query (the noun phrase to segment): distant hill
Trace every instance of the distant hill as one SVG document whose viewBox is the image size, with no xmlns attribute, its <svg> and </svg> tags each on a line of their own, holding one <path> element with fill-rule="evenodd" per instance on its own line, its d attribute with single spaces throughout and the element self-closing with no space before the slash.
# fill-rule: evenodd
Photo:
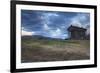
<svg viewBox="0 0 100 73">
<path fill-rule="evenodd" d="M 39 35 L 34 35 L 32 36 L 21 36 L 23 40 L 24 39 L 39 39 L 52 40 L 62 40 L 64 39 L 55 38 L 47 37 Z"/>
</svg>

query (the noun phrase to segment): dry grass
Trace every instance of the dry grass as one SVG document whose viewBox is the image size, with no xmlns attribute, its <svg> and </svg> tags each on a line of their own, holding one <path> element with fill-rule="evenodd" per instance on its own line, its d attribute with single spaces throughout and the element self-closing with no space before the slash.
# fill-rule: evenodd
<svg viewBox="0 0 100 73">
<path fill-rule="evenodd" d="M 21 52 L 22 50 L 21 55 L 22 53 L 21 57 L 21 61 L 24 62 L 37 62 L 52 61 L 57 61 L 72 60 L 82 60 L 89 59 L 90 55 L 90 47 L 89 40 L 39 40 L 37 39 L 25 40 L 26 39 L 22 40 L 22 48 Z"/>
</svg>

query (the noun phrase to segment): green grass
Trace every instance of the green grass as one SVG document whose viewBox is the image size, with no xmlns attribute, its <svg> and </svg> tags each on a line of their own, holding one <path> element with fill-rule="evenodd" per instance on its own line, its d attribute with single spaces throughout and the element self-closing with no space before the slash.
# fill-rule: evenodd
<svg viewBox="0 0 100 73">
<path fill-rule="evenodd" d="M 40 39 L 42 40 L 38 39 L 40 40 L 36 39 L 22 39 L 22 47 L 21 58 L 22 62 L 37 62 L 52 61 L 56 61 L 71 60 L 80 60 L 89 59 L 90 55 L 90 41 L 88 40 L 50 40 Z"/>
</svg>

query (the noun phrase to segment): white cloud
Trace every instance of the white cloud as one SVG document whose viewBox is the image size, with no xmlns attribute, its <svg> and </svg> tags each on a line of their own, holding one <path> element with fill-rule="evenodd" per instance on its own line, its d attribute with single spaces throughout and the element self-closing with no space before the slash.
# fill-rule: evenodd
<svg viewBox="0 0 100 73">
<path fill-rule="evenodd" d="M 27 31 L 23 30 L 22 31 L 22 36 L 31 36 L 35 33 Z"/>
<path fill-rule="evenodd" d="M 77 18 L 83 21 L 86 21 L 87 19 L 88 14 L 79 14 L 78 13 Z"/>
<path fill-rule="evenodd" d="M 40 17 L 42 21 L 43 24 L 50 24 L 52 22 L 50 21 L 51 17 L 56 17 L 60 16 L 56 13 L 43 13 L 41 17 Z"/>
<path fill-rule="evenodd" d="M 81 22 L 86 22 L 87 18 L 89 15 L 87 14 L 78 14 L 78 15 L 71 19 L 71 21 L 70 25 L 72 25 L 85 28 L 88 27 L 86 26 L 88 25 Z"/>
<path fill-rule="evenodd" d="M 46 18 L 54 16 L 60 16 L 56 13 L 45 13 L 43 14 Z"/>
<path fill-rule="evenodd" d="M 86 32 L 87 35 L 91 34 L 90 33 L 90 28 L 88 28 Z"/>
<path fill-rule="evenodd" d="M 60 36 L 62 33 L 60 29 L 58 27 L 57 29 L 52 31 L 51 29 L 50 33 L 53 38 L 54 37 Z"/>
<path fill-rule="evenodd" d="M 44 24 L 43 27 L 44 30 L 49 30 L 50 29 L 48 25 L 46 24 Z"/>
<path fill-rule="evenodd" d="M 31 31 L 27 31 L 24 27 L 22 27 L 21 34 L 23 36 L 31 36 L 35 34 L 37 33 Z"/>
<path fill-rule="evenodd" d="M 67 37 L 67 33 L 66 35 L 64 34 L 63 33 L 61 29 L 59 28 L 55 28 L 55 29 L 50 27 L 46 24 L 44 24 L 43 27 L 45 34 L 48 34 L 46 36 L 54 38 L 60 38 L 65 39 Z"/>
<path fill-rule="evenodd" d="M 46 16 L 50 17 L 51 16 L 60 16 L 56 13 L 47 13 Z"/>
<path fill-rule="evenodd" d="M 90 27 L 87 23 L 88 26 L 86 27 L 87 29 L 86 34 L 89 35 L 90 33 Z"/>
<path fill-rule="evenodd" d="M 68 37 L 68 35 L 63 33 L 61 29 L 57 28 L 56 30 L 50 30 L 49 33 L 52 38 L 57 38 L 66 39 L 64 38 Z"/>
<path fill-rule="evenodd" d="M 81 27 L 83 27 L 83 25 L 75 18 L 73 19 L 72 20 L 71 25 Z"/>
</svg>

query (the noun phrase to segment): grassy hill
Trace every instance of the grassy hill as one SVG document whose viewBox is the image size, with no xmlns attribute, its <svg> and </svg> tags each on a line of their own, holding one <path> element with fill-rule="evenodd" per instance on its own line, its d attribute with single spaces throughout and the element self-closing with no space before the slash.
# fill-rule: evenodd
<svg viewBox="0 0 100 73">
<path fill-rule="evenodd" d="M 82 60 L 89 59 L 90 57 L 90 46 L 89 42 L 90 44 L 89 40 L 65 40 L 49 39 L 41 39 L 33 37 L 27 37 L 29 38 L 25 37 L 22 37 L 22 41 L 21 44 L 22 42 L 21 46 L 22 44 L 21 53 L 21 61 L 24 62 L 38 62 L 53 61 L 57 61 L 72 60 Z"/>
</svg>

